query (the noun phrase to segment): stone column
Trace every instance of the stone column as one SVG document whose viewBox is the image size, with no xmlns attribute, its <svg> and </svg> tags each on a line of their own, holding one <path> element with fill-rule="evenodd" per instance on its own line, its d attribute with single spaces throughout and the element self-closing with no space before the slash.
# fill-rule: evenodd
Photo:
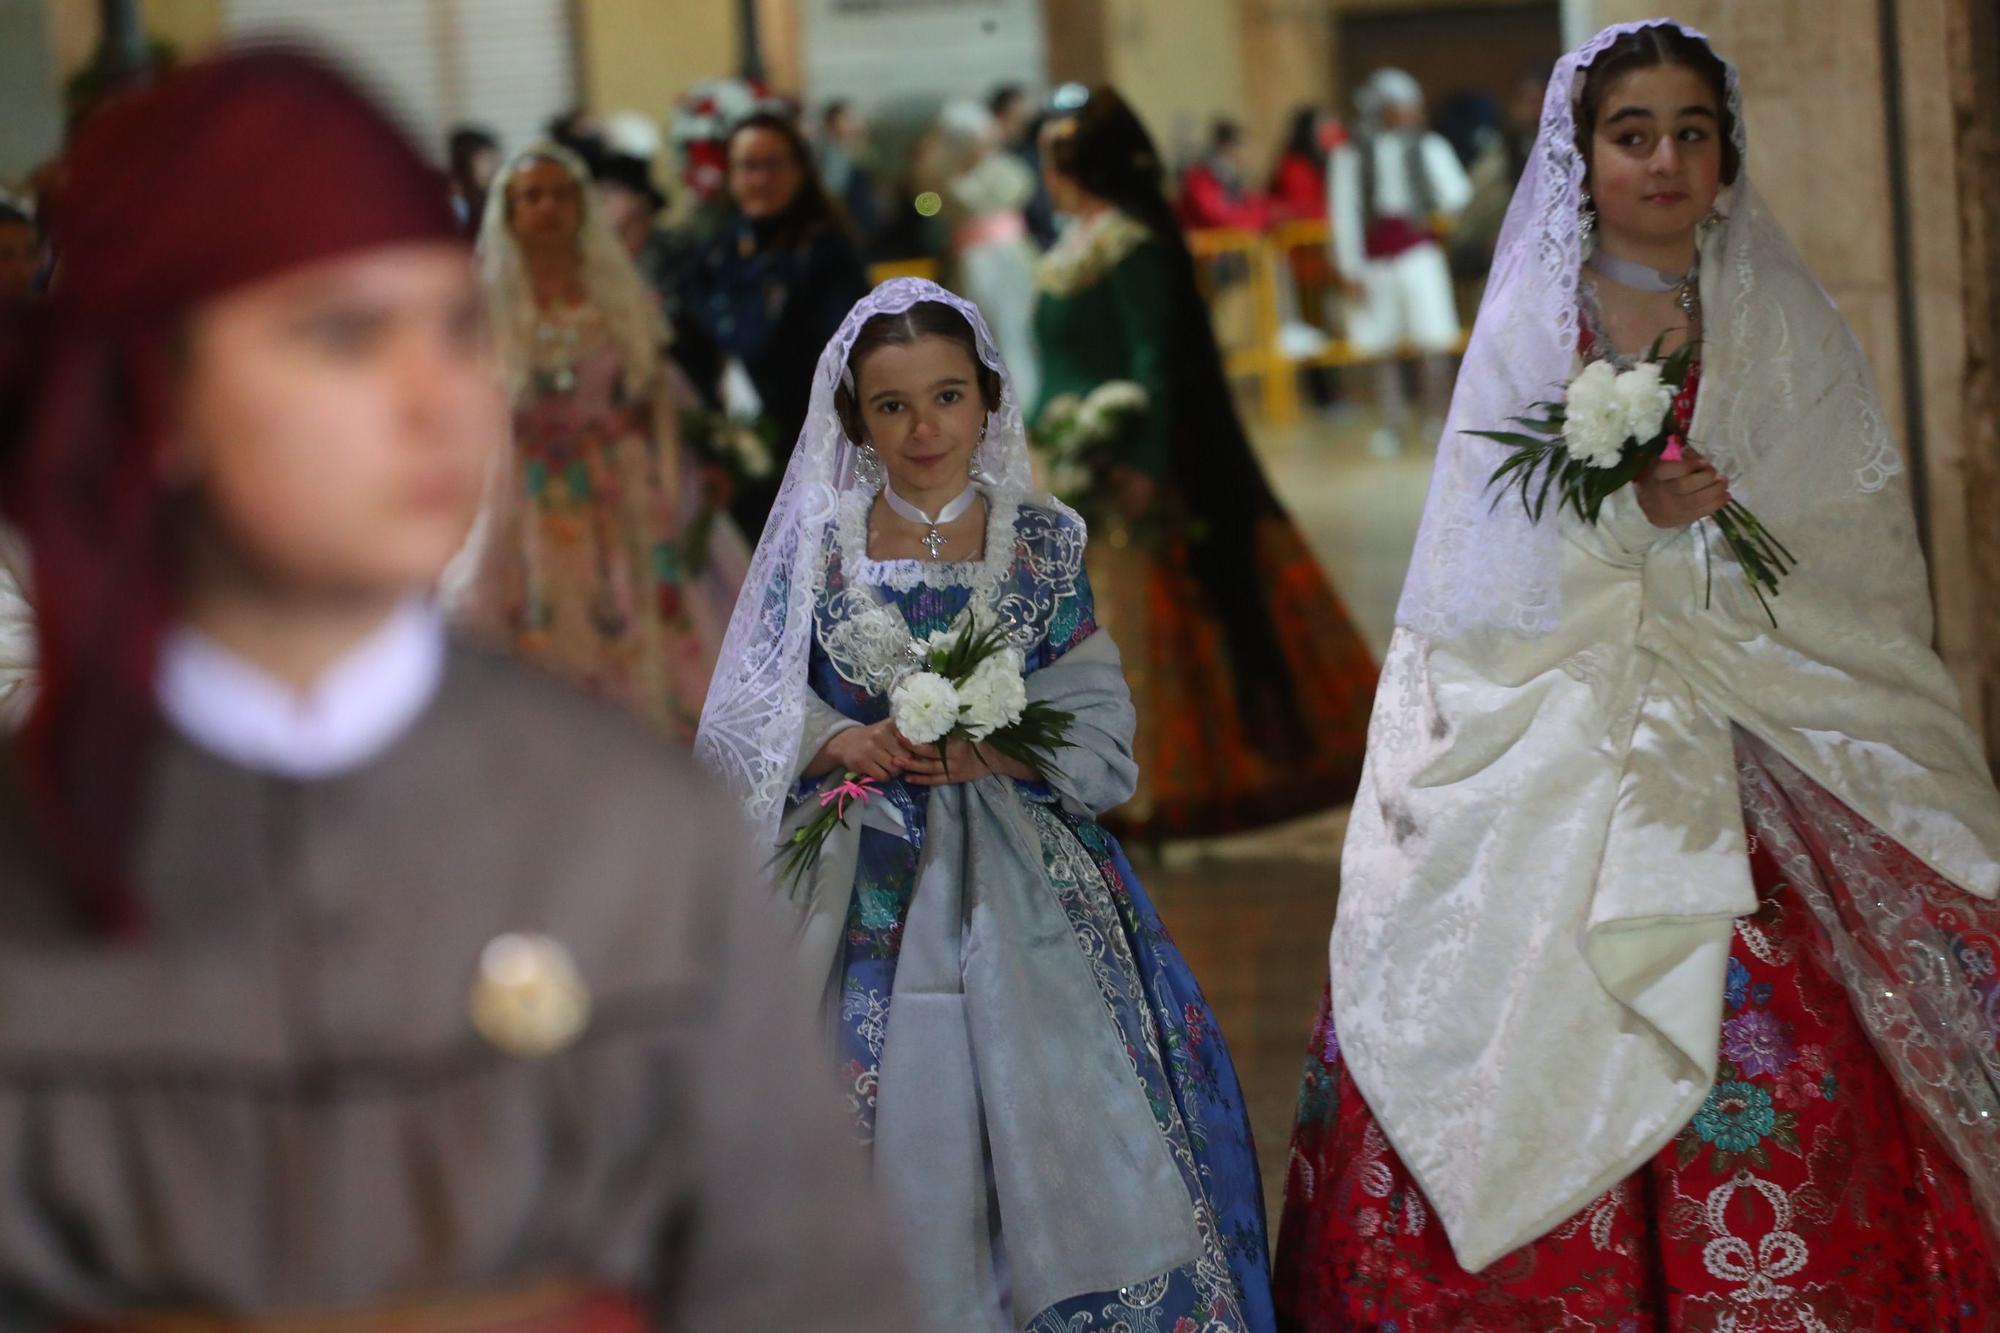
<svg viewBox="0 0 2000 1333">
<path fill-rule="evenodd" d="M 1961 673 L 1973 701 L 1982 708 L 1986 751 L 2000 777 L 2000 11 L 1987 0 L 1955 0 L 1946 11 L 1945 46 L 1954 55 L 1949 82 L 1957 179 L 1968 186 L 1961 195 L 1958 233 L 1962 240 L 1961 281 L 1966 372 L 1959 397 L 1963 473 L 1955 499 L 1962 512 L 1968 547 L 1961 575 L 1968 588 L 1969 646 Z M 1955 498 L 1939 491 L 1933 500 L 1940 508 Z M 1940 574 L 1956 567 L 1940 552 Z"/>
<path fill-rule="evenodd" d="M 1335 11 L 1323 0 L 1236 0 L 1241 28 L 1242 56 L 1246 71 L 1243 117 L 1251 163 L 1260 165 L 1274 162 L 1295 108 L 1308 103 L 1334 109 Z"/>
</svg>

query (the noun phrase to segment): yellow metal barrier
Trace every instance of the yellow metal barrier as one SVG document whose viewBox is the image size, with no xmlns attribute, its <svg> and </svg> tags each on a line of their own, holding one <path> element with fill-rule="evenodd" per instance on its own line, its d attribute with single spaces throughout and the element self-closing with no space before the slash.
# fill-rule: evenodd
<svg viewBox="0 0 2000 1333">
<path fill-rule="evenodd" d="M 1349 366 L 1360 363 L 1347 340 L 1338 333 L 1333 309 L 1342 290 L 1329 258 L 1330 230 L 1325 221 L 1298 221 L 1279 225 L 1266 235 L 1234 230 L 1200 230 L 1187 234 L 1223 345 L 1225 368 L 1230 377 L 1257 383 L 1260 415 L 1272 424 L 1289 427 L 1300 418 L 1297 373 L 1304 368 Z M 1241 273 L 1249 281 L 1251 328 L 1244 337 L 1224 339 L 1226 313 L 1216 305 L 1227 279 Z M 1280 331 L 1287 320 L 1296 320 L 1317 329 L 1327 340 L 1317 353 L 1301 356 L 1287 355 L 1280 343 Z M 1415 349 L 1403 349 L 1398 357 L 1415 358 Z M 1462 353 L 1466 339 L 1462 334 L 1457 350 Z"/>
<path fill-rule="evenodd" d="M 925 258 L 891 261 L 873 264 L 869 269 L 869 279 L 872 286 L 899 277 L 919 278 L 935 282 L 940 280 L 940 265 L 936 260 Z"/>
<path fill-rule="evenodd" d="M 1226 373 L 1233 379 L 1251 380 L 1258 385 L 1261 412 L 1272 421 L 1291 422 L 1298 418 L 1296 373 L 1278 349 L 1278 291 L 1273 249 L 1264 237 L 1246 230 L 1214 229 L 1190 232 L 1187 238 L 1222 350 Z M 1246 318 L 1233 318 L 1232 302 L 1246 299 Z"/>
<path fill-rule="evenodd" d="M 1204 229 L 1186 234 L 1230 379 L 1255 385 L 1260 416 L 1274 425 L 1291 426 L 1300 418 L 1298 372 L 1310 367 L 1341 367 L 1360 363 L 1346 340 L 1339 333 L 1333 310 L 1341 291 L 1329 257 L 1330 231 L 1323 220 L 1284 223 L 1267 234 L 1235 229 Z M 935 259 L 919 258 L 872 264 L 868 274 L 873 285 L 899 276 L 940 280 L 941 267 Z M 1317 328 L 1327 339 L 1320 351 L 1306 356 L 1287 355 L 1280 343 L 1280 330 L 1289 319 Z M 1397 355 L 1413 358 L 1413 349 Z"/>
</svg>

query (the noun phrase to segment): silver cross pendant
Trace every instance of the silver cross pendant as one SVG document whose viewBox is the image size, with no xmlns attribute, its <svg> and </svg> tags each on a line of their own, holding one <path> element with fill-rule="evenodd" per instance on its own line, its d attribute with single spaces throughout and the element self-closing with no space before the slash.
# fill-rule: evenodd
<svg viewBox="0 0 2000 1333">
<path fill-rule="evenodd" d="M 945 540 L 936 527 L 932 526 L 921 540 L 933 561 L 938 560 L 940 551 Z"/>
</svg>

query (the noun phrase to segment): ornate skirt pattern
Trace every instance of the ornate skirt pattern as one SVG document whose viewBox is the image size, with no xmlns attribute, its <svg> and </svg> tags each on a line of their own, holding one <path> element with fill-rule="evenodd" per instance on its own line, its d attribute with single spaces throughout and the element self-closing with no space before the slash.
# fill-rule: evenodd
<svg viewBox="0 0 2000 1333">
<path fill-rule="evenodd" d="M 1238 682 L 1225 649 L 1223 632 L 1186 564 L 1184 546 L 1171 540 L 1161 546 L 1119 541 L 1115 531 L 1090 546 L 1089 559 L 1099 618 L 1120 644 L 1139 719 L 1135 748 L 1141 770 L 1136 797 L 1105 820 L 1123 836 L 1144 839 L 1214 836 L 1246 830 L 1331 808 L 1352 798 L 1359 776 L 1379 670 L 1317 562 L 1290 519 L 1273 515 L 1246 538 L 1257 542 L 1261 586 L 1243 589 L 1242 596 L 1262 598 L 1294 682 L 1293 754 L 1269 755 L 1254 745 L 1238 706 Z"/>
<path fill-rule="evenodd" d="M 1038 1314 L 1028 1326 L 1030 1333 L 1125 1329 L 1133 1333 L 1262 1333 L 1273 1328 L 1261 1186 L 1242 1092 L 1212 1013 L 1117 843 L 1098 826 L 1037 802 L 1029 807 L 1051 883 L 1056 885 L 1079 947 L 1091 960 L 1105 1004 L 1105 1021 L 1114 1023 L 1143 1083 L 1158 1126 L 1188 1188 L 1204 1250 L 1198 1261 L 1131 1287 L 1069 1299 Z M 875 1101 L 902 931 L 917 880 L 919 853 L 914 842 L 864 827 L 846 934 L 838 1044 L 858 1132 L 872 1142 Z M 922 798 L 903 809 L 921 821 Z"/>
<path fill-rule="evenodd" d="M 1903 1084 L 1893 1071 L 1924 1057 L 1884 1024 L 1878 989 L 1865 1022 L 1850 990 L 1863 897 L 1898 900 L 1901 933 L 1933 939 L 1954 963 L 1950 984 L 1983 1026 L 1982 1064 L 1993 1055 L 2000 908 L 1958 892 L 1795 770 L 1739 737 L 1739 756 L 1759 912 L 1738 921 L 1728 966 L 1718 1081 L 1690 1122 L 1652 1161 L 1554 1231 L 1474 1275 L 1458 1268 L 1445 1234 L 1347 1073 L 1325 999 L 1307 1059 L 1274 1278 L 1281 1328 L 1319 1333 L 1538 1333 L 1576 1329 L 1826 1333 L 1890 1329 L 1943 1333 L 2000 1330 L 2000 1255 L 1982 1228 L 1974 1186 L 1918 1103 L 1951 1079 L 1948 1059 Z"/>
<path fill-rule="evenodd" d="M 516 651 L 546 665 L 589 691 L 630 708 L 684 743 L 691 743 L 716 657 L 748 560 L 727 515 L 701 514 L 699 488 L 675 439 L 650 439 L 643 411 L 598 403 L 596 411 L 557 399 L 535 403 L 517 415 L 518 544 L 506 577 L 506 620 Z"/>
</svg>

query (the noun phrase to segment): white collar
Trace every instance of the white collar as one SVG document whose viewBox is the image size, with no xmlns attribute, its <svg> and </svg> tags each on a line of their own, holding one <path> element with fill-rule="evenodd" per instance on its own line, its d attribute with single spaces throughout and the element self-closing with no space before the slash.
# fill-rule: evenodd
<svg viewBox="0 0 2000 1333">
<path fill-rule="evenodd" d="M 298 780 L 320 779 L 358 768 L 375 758 L 401 737 L 429 706 L 443 678 L 447 638 L 441 613 L 429 601 L 414 599 L 400 606 L 380 628 L 324 671 L 304 694 L 227 650 L 205 634 L 184 626 L 170 631 L 162 646 L 156 681 L 158 701 L 168 721 L 188 739 L 220 757 L 247 768 Z"/>
</svg>

